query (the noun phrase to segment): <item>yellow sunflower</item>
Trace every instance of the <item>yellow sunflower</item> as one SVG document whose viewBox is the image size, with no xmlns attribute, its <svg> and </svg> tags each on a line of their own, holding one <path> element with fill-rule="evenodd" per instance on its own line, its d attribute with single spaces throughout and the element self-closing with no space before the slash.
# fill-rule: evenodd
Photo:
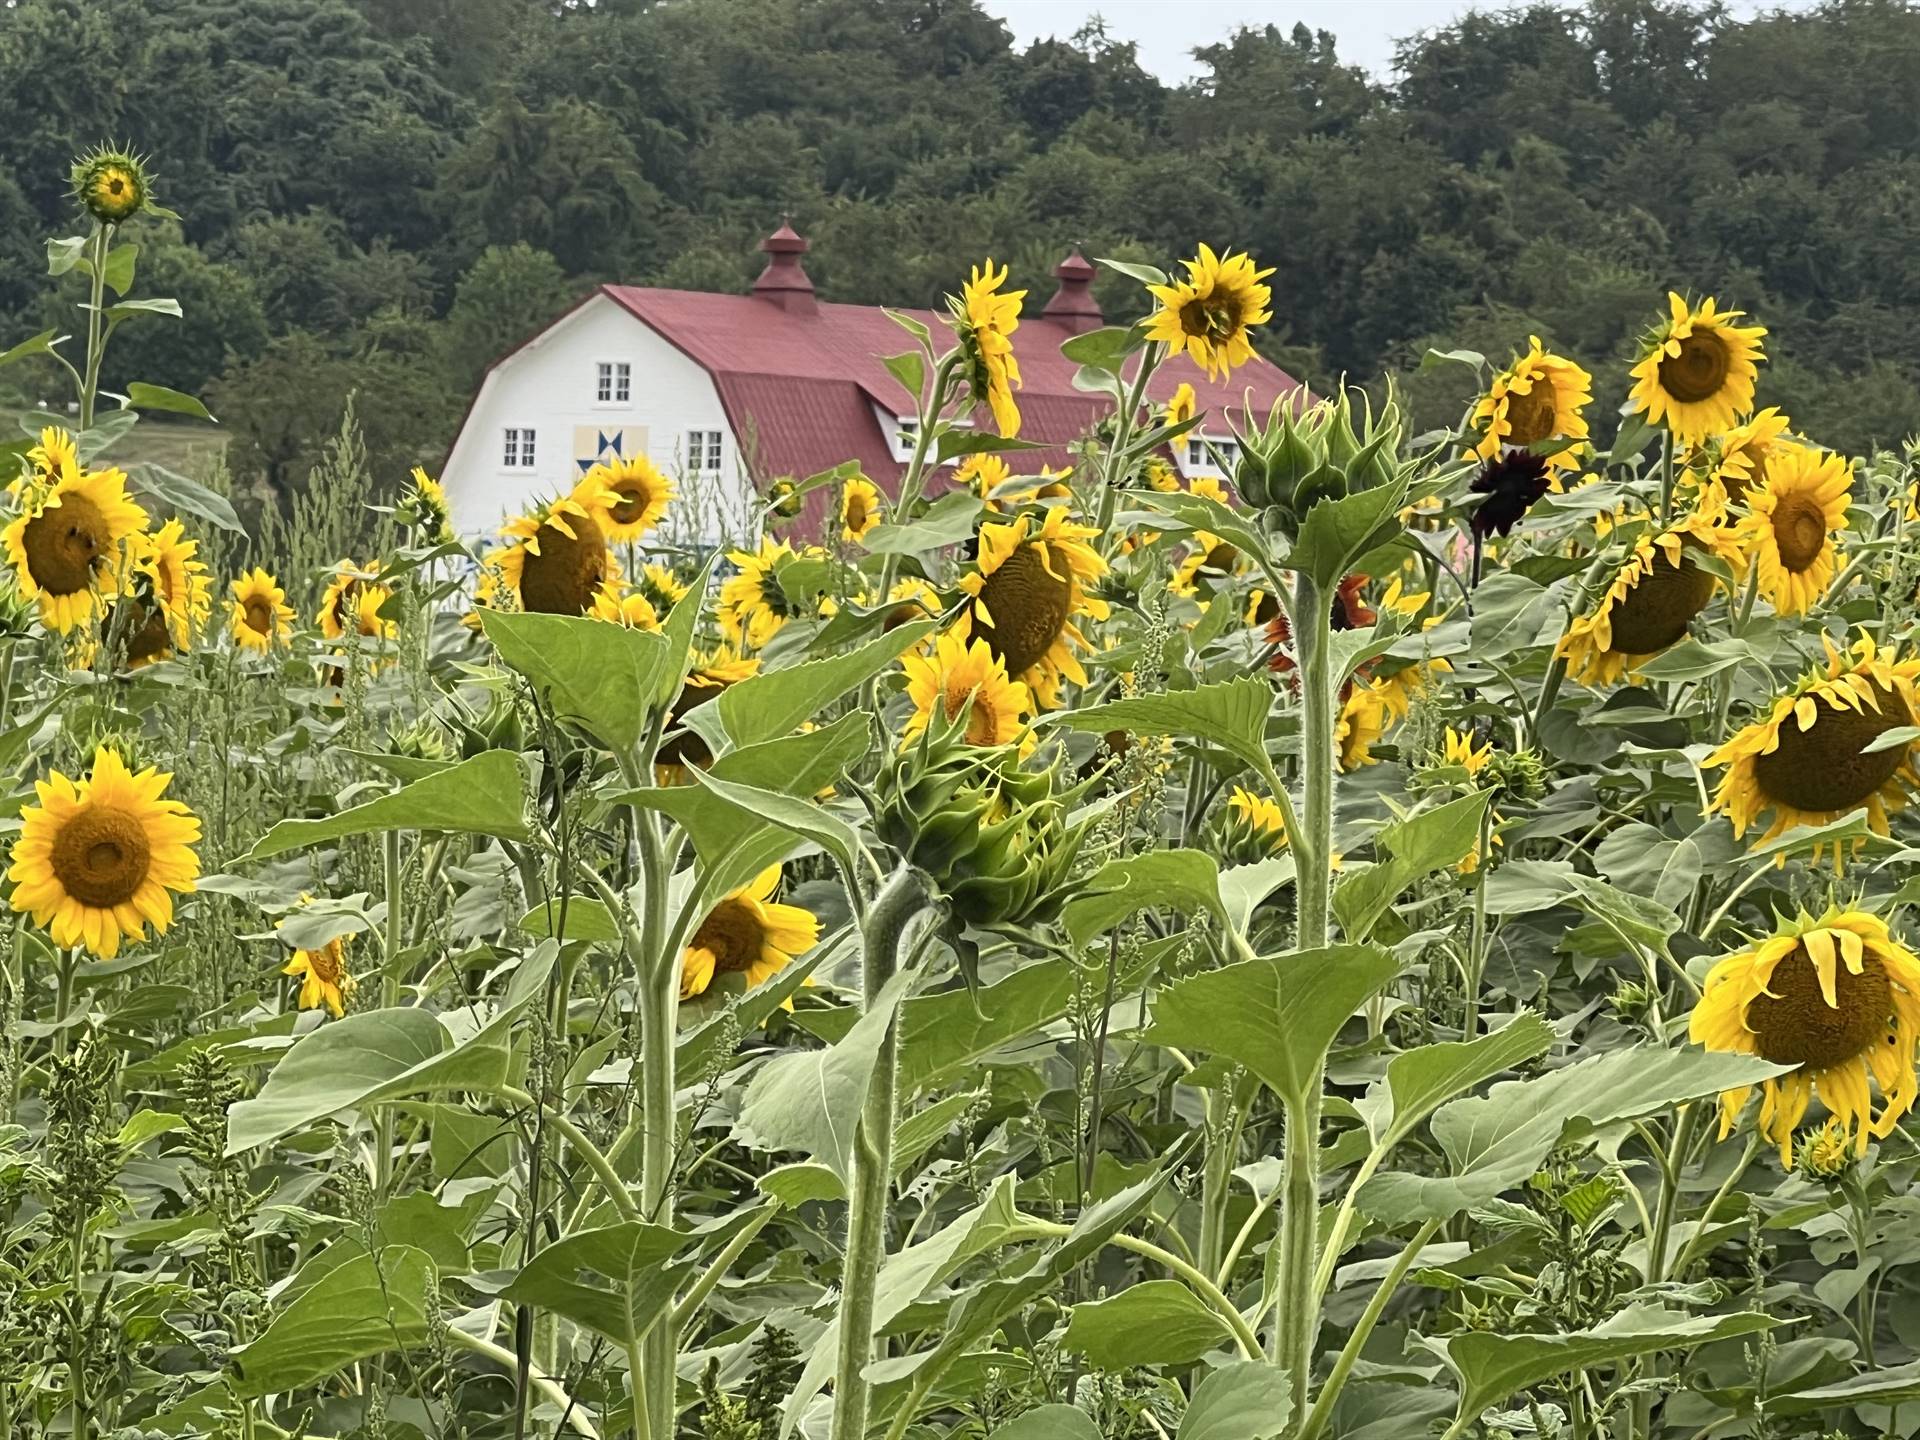
<svg viewBox="0 0 1920 1440">
<path fill-rule="evenodd" d="M 924 733 L 938 708 L 943 721 L 950 725 L 966 710 L 965 742 L 973 745 L 996 746 L 1016 740 L 1025 728 L 1024 719 L 1032 707 L 1027 685 L 1009 678 L 1004 662 L 983 639 L 963 640 L 951 630 L 939 636 L 931 655 L 909 654 L 902 659 L 909 697 L 915 708 L 904 729 L 903 744 Z"/>
<path fill-rule="evenodd" d="M 126 494 L 126 476 L 114 468 L 84 474 L 67 465 L 48 488 L 6 526 L 0 537 L 21 596 L 38 602 L 42 624 L 63 635 L 92 619 L 99 598 L 96 584 L 102 571 L 113 563 L 121 541 L 145 529 L 148 517 Z"/>
<path fill-rule="evenodd" d="M 6 488 L 8 495 L 26 499 L 33 505 L 63 479 L 79 474 L 77 446 L 71 433 L 60 427 L 43 427 L 38 441 L 28 452 L 28 471 L 10 481 Z"/>
<path fill-rule="evenodd" d="M 1168 427 L 1175 426 L 1193 418 L 1197 409 L 1197 396 L 1190 382 L 1182 381 L 1177 386 L 1165 409 L 1162 423 Z"/>
<path fill-rule="evenodd" d="M 588 613 L 593 618 L 635 629 L 658 631 L 661 627 L 660 616 L 646 594 L 637 589 L 621 594 L 608 586 L 601 589 Z"/>
<path fill-rule="evenodd" d="M 125 642 L 127 663 L 135 667 L 165 658 L 176 650 L 189 647 L 211 612 L 211 582 L 204 564 L 196 558 L 199 542 L 186 539 L 183 523 L 171 518 L 156 533 L 131 535 L 124 548 L 125 560 L 117 588 L 123 603 L 135 607 Z M 157 606 L 147 605 L 148 594 Z"/>
<path fill-rule="evenodd" d="M 1782 1166 L 1793 1164 L 1793 1135 L 1815 1095 L 1852 1136 L 1855 1156 L 1865 1155 L 1870 1139 L 1888 1137 L 1916 1099 L 1915 1049 L 1920 1033 L 1920 959 L 1894 939 L 1884 921 L 1869 913 L 1830 906 L 1818 919 L 1803 912 L 1781 923 L 1773 935 L 1719 961 L 1709 973 L 1690 1020 L 1690 1038 L 1710 1051 L 1753 1055 L 1794 1069 L 1763 1082 L 1759 1132 L 1778 1145 Z M 1722 1094 L 1720 1135 L 1724 1139 L 1736 1126 L 1754 1087 L 1741 1086 Z M 1882 1095 L 1879 1114 L 1874 1113 L 1872 1086 Z"/>
<path fill-rule="evenodd" d="M 1743 836 L 1769 811 L 1774 819 L 1759 841 L 1764 844 L 1798 825 L 1824 825 L 1865 805 L 1874 833 L 1888 834 L 1888 815 L 1902 809 L 1920 777 L 1912 764 L 1910 744 L 1869 751 L 1868 746 L 1884 733 L 1916 723 L 1915 679 L 1920 676 L 1920 658 L 1890 659 L 1878 652 L 1870 636 L 1863 634 L 1848 653 L 1839 651 L 1823 637 L 1829 659 L 1824 673 L 1816 670 L 1775 700 L 1764 718 L 1753 721 L 1703 760 L 1703 769 L 1726 768 L 1707 813 L 1726 812 L 1736 836 Z"/>
<path fill-rule="evenodd" d="M 1021 426 L 1021 417 L 1011 391 L 1022 382 L 1010 336 L 1017 328 L 1025 291 L 997 293 L 1009 276 L 1005 265 L 996 274 L 990 257 L 983 268 L 974 266 L 961 297 L 947 299 L 961 354 L 961 367 L 973 404 L 987 403 L 1002 437 L 1016 438 Z"/>
<path fill-rule="evenodd" d="M 691 711 L 719 697 L 726 689 L 759 673 L 761 663 L 757 657 L 740 657 L 730 646 L 723 644 L 712 651 L 692 654 L 683 686 L 670 711 L 667 732 L 655 756 L 656 782 L 662 785 L 684 782 L 686 766 L 702 767 L 711 762 L 713 756 L 706 741 L 682 723 Z"/>
<path fill-rule="evenodd" d="M 380 563 L 376 560 L 363 567 L 350 559 L 343 559 L 336 564 L 324 591 L 315 621 L 325 639 L 339 640 L 348 634 L 350 629 L 357 630 L 359 618 L 355 602 L 359 593 L 372 583 L 372 577 L 378 574 Z"/>
<path fill-rule="evenodd" d="M 171 892 L 192 893 L 200 866 L 192 847 L 200 838 L 200 822 L 182 802 L 162 798 L 172 777 L 150 768 L 132 774 L 116 750 L 98 748 L 90 774 L 76 783 L 58 771 L 35 785 L 39 804 L 23 806 L 8 877 L 14 884 L 10 902 L 14 911 L 31 913 L 34 924 L 48 928 L 55 946 L 82 946 L 108 960 L 117 954 L 122 938 L 139 941 L 150 923 L 158 935 L 168 930 L 174 916 Z"/>
<path fill-rule="evenodd" d="M 627 542 L 641 539 L 661 522 L 675 494 L 675 484 L 644 455 L 598 463 L 588 471 L 582 483 L 596 487 L 603 494 L 597 519 L 608 541 Z"/>
<path fill-rule="evenodd" d="M 1736 525 L 1735 538 L 1758 569 L 1758 582 L 1778 614 L 1803 615 L 1824 595 L 1834 579 L 1837 552 L 1834 535 L 1845 527 L 1854 469 L 1842 456 L 1797 446 L 1776 449 L 1770 458 L 1764 481 L 1744 491 L 1749 514 Z"/>
<path fill-rule="evenodd" d="M 300 1009 L 315 1009 L 324 1005 L 335 1018 L 341 1018 L 357 987 L 346 961 L 347 936 L 335 936 L 316 949 L 297 949 L 280 973 L 302 979 L 296 1000 Z M 302 904 L 308 903 L 310 897 L 304 894 L 300 898 Z"/>
<path fill-rule="evenodd" d="M 1287 850 L 1289 843 L 1283 813 L 1275 800 L 1235 785 L 1230 795 L 1220 830 L 1220 840 L 1223 857 L 1229 864 L 1248 864 L 1279 856 Z"/>
<path fill-rule="evenodd" d="M 427 474 L 423 467 L 416 466 L 411 469 L 410 484 L 402 493 L 402 508 L 413 526 L 429 541 L 436 544 L 446 543 L 454 538 L 451 522 L 450 509 L 442 484 Z"/>
<path fill-rule="evenodd" d="M 1573 361 L 1544 350 L 1538 336 L 1529 336 L 1529 349 L 1496 375 L 1470 415 L 1470 427 L 1479 438 L 1463 458 L 1492 461 L 1508 447 L 1526 449 L 1554 438 L 1568 442 L 1546 458 L 1550 469 L 1559 470 L 1574 467 L 1579 443 L 1588 437 L 1588 426 L 1582 412 L 1591 399 L 1592 376 Z"/>
<path fill-rule="evenodd" d="M 1444 732 L 1443 764 L 1462 767 L 1469 776 L 1477 777 L 1492 759 L 1493 750 L 1490 742 L 1484 742 L 1476 746 L 1475 739 L 1471 733 L 1461 733 L 1449 727 Z"/>
<path fill-rule="evenodd" d="M 1556 647 L 1556 655 L 1565 659 L 1570 677 L 1593 688 L 1613 684 L 1683 637 L 1694 617 L 1707 607 L 1719 582 L 1713 574 L 1694 563 L 1694 556 L 1713 555 L 1732 565 L 1740 559 L 1719 509 L 1705 504 L 1665 530 L 1642 535 L 1591 611 L 1575 619 Z"/>
<path fill-rule="evenodd" d="M 839 508 L 842 539 L 854 542 L 862 541 L 868 533 L 884 520 L 884 506 L 878 488 L 862 474 L 848 478 L 842 488 Z"/>
<path fill-rule="evenodd" d="M 756 551 L 728 551 L 728 558 L 739 570 L 721 585 L 716 615 L 722 631 L 730 643 L 741 649 L 761 649 L 793 616 L 804 613 L 788 596 L 780 580 L 783 571 L 800 558 L 785 541 L 763 537 Z"/>
<path fill-rule="evenodd" d="M 702 922 L 682 954 L 680 992 L 683 1000 L 706 993 L 717 974 L 741 974 L 750 989 L 766 981 L 818 941 L 821 923 L 811 912 L 796 906 L 769 902 L 781 879 L 781 867 L 776 864 L 761 872 L 752 882 L 726 896 Z"/>
<path fill-rule="evenodd" d="M 1376 680 L 1366 684 L 1354 683 L 1349 690 L 1336 721 L 1334 738 L 1338 752 L 1338 767 L 1344 773 L 1377 763 L 1370 747 L 1383 735 L 1390 713 L 1382 691 L 1382 682 Z"/>
<path fill-rule="evenodd" d="M 1733 427 L 1738 417 L 1752 409 L 1758 364 L 1765 359 L 1762 343 L 1765 327 L 1735 325 L 1743 310 L 1718 310 L 1711 296 L 1693 308 L 1678 294 L 1669 292 L 1670 317 L 1650 330 L 1642 343 L 1641 357 L 1631 372 L 1636 382 L 1628 398 L 1632 411 L 1645 413 L 1652 424 L 1664 424 L 1682 444 L 1693 444 Z"/>
<path fill-rule="evenodd" d="M 611 508 L 622 502 L 592 470 L 566 496 L 546 502 L 531 512 L 508 521 L 500 533 L 511 542 L 489 553 L 485 564 L 524 612 L 584 616 L 604 583 L 617 578 L 617 568 L 608 547 L 605 525 Z"/>
<path fill-rule="evenodd" d="M 1057 707 L 1062 677 L 1083 685 L 1087 677 L 1073 649 L 1088 642 L 1073 622 L 1077 616 L 1106 619 L 1110 608 L 1083 587 L 1107 573 L 1107 563 L 1086 543 L 1099 533 L 1094 527 L 1069 522 L 1064 508 L 1054 507 L 1041 516 L 1028 512 L 1005 522 L 986 522 L 979 532 L 977 564 L 959 583 L 972 600 L 957 619 L 954 630 L 959 639 L 982 638 L 1005 664 L 1008 676 L 1023 679 L 1040 707 Z"/>
<path fill-rule="evenodd" d="M 1270 288 L 1260 282 L 1274 270 L 1257 270 L 1248 254 L 1218 256 L 1203 243 L 1196 258 L 1185 262 L 1187 279 L 1147 287 L 1160 304 L 1147 323 L 1146 338 L 1166 344 L 1171 354 L 1185 353 L 1214 380 L 1225 379 L 1235 367 L 1254 358 L 1250 329 L 1270 320 Z"/>
<path fill-rule="evenodd" d="M 1732 502 L 1743 502 L 1748 488 L 1765 484 L 1773 458 L 1797 448 L 1790 438 L 1790 421 L 1775 407 L 1768 407 L 1720 436 L 1711 461 L 1710 477 L 1720 482 Z"/>
<path fill-rule="evenodd" d="M 266 570 L 257 567 L 230 583 L 233 605 L 230 623 L 231 633 L 238 644 L 262 654 L 266 654 L 277 640 L 290 638 L 294 611 L 285 602 L 285 591 Z"/>
<path fill-rule="evenodd" d="M 669 611 L 687 594 L 689 587 L 668 567 L 655 561 L 644 564 L 635 586 L 659 612 Z"/>
</svg>

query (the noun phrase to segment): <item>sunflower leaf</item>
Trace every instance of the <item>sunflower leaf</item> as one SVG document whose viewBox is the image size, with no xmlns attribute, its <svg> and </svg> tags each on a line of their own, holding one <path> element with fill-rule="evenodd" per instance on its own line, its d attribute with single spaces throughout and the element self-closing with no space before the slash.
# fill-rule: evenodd
<svg viewBox="0 0 1920 1440">
<path fill-rule="evenodd" d="M 1124 729 L 1138 734 L 1185 736 L 1219 745 L 1262 773 L 1269 766 L 1265 742 L 1267 716 L 1273 693 L 1268 681 L 1255 674 L 1186 690 L 1136 696 L 1076 711 L 1063 711 L 1044 717 L 1047 723 L 1075 730 L 1102 733 Z"/>
<path fill-rule="evenodd" d="M 237 1353 L 230 1385 L 235 1396 L 252 1397 L 291 1391 L 324 1379 L 363 1358 L 420 1345 L 427 1333 L 426 1310 L 429 1294 L 437 1291 L 435 1268 L 426 1252 L 410 1246 L 388 1245 L 375 1254 L 362 1253 L 333 1269 L 274 1316 L 264 1333 Z"/>
<path fill-rule="evenodd" d="M 1225 1321 L 1180 1281 L 1161 1279 L 1136 1282 L 1108 1298 L 1074 1305 L 1061 1347 L 1099 1369 L 1112 1371 L 1135 1365 L 1188 1365 L 1233 1338 Z"/>
<path fill-rule="evenodd" d="M 530 836 L 524 805 L 526 775 L 519 755 L 495 749 L 409 784 L 396 791 L 322 819 L 288 819 L 277 822 L 238 863 L 251 863 L 289 851 L 353 835 L 399 830 L 482 834 L 517 840 Z M 602 629 L 619 634 L 618 627 L 602 625 Z"/>
<path fill-rule="evenodd" d="M 128 408 L 140 410 L 157 410 L 184 414 L 211 422 L 215 418 L 197 398 L 167 387 L 134 381 L 127 386 L 125 401 Z M 160 302 L 128 302 L 141 308 L 156 309 Z"/>
<path fill-rule="evenodd" d="M 931 620 L 907 623 L 847 653 L 761 673 L 728 687 L 712 705 L 734 745 L 743 746 L 789 734 L 794 728 L 879 673 L 933 630 Z"/>
<path fill-rule="evenodd" d="M 580 724 L 597 740 L 618 754 L 630 754 L 649 731 L 651 714 L 663 703 L 660 697 L 679 676 L 674 674 L 672 647 L 665 636 L 581 617 L 483 610 L 483 629 L 504 662 L 546 693 L 560 717 Z"/>
<path fill-rule="evenodd" d="M 1212 857 L 1198 850 L 1173 849 L 1114 859 L 1075 886 L 1075 894 L 1062 911 L 1060 922 L 1076 945 L 1083 946 L 1141 908 L 1162 905 L 1186 913 L 1205 911 L 1231 923 L 1220 895 L 1218 866 Z"/>
</svg>

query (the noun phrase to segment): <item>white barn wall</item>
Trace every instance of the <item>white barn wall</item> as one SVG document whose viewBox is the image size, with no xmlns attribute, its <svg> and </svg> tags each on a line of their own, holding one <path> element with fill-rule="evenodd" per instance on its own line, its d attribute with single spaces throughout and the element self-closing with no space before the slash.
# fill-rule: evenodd
<svg viewBox="0 0 1920 1440">
<path fill-rule="evenodd" d="M 570 489 L 579 473 L 574 454 L 574 428 L 645 427 L 648 456 L 666 473 L 683 477 L 685 433 L 693 428 L 726 432 L 721 478 L 728 490 L 741 487 L 738 446 L 709 373 L 603 293 L 596 295 L 490 371 L 453 446 L 442 477 L 456 530 L 466 538 L 487 538 L 507 518 L 535 501 Z M 625 404 L 601 405 L 596 400 L 596 365 L 603 360 L 632 364 L 631 400 Z M 530 426 L 536 430 L 535 465 L 530 469 L 502 465 L 504 429 Z M 729 512 L 739 508 L 739 496 L 714 497 Z"/>
</svg>

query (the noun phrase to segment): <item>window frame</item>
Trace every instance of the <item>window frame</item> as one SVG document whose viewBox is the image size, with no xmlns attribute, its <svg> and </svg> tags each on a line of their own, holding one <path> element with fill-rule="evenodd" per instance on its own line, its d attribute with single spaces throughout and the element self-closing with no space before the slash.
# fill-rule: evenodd
<svg viewBox="0 0 1920 1440">
<path fill-rule="evenodd" d="M 528 425 L 507 425 L 502 427 L 502 447 L 499 453 L 499 468 L 504 471 L 523 471 L 537 468 L 537 427 Z"/>
<path fill-rule="evenodd" d="M 690 427 L 683 433 L 684 461 L 689 476 L 720 476 L 725 470 L 725 452 L 727 432 L 724 427 Z"/>
<path fill-rule="evenodd" d="M 631 360 L 599 359 L 594 362 L 593 389 L 593 409 L 615 409 L 630 406 L 632 397 L 632 364 Z"/>
</svg>

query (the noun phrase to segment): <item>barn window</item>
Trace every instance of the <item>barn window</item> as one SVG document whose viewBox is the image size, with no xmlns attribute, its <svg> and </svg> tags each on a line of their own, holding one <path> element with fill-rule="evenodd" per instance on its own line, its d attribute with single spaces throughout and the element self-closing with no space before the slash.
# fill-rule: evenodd
<svg viewBox="0 0 1920 1440">
<path fill-rule="evenodd" d="M 596 364 L 596 404 L 619 404 L 628 402 L 631 397 L 631 365 L 627 362 L 602 362 Z"/>
<path fill-rule="evenodd" d="M 536 431 L 529 427 L 507 427 L 504 431 L 504 438 L 502 463 L 505 468 L 531 468 L 535 465 L 536 449 Z"/>
<path fill-rule="evenodd" d="M 720 430 L 703 430 L 687 431 L 686 463 L 689 472 L 716 474 L 722 469 L 724 444 L 724 432 Z"/>
</svg>

